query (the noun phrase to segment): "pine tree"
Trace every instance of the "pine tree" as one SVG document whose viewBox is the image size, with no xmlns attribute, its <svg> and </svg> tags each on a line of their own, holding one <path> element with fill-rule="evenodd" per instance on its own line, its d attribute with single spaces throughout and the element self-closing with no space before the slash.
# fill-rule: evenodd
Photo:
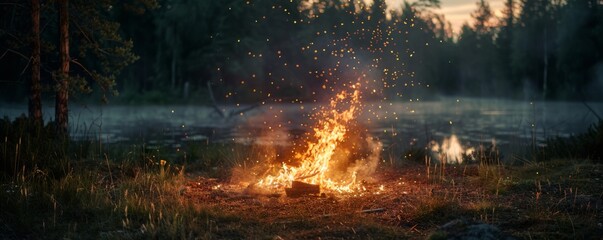
<svg viewBox="0 0 603 240">
<path fill-rule="evenodd" d="M 133 44 L 132 40 L 124 40 L 120 35 L 119 28 L 120 24 L 114 20 L 116 8 L 121 2 L 115 1 L 58 0 L 57 4 L 59 15 L 59 45 L 60 67 L 54 75 L 57 82 L 55 105 L 55 119 L 59 133 L 68 134 L 68 106 L 70 93 L 88 93 L 92 91 L 91 82 L 95 82 L 102 91 L 103 102 L 107 100 L 106 93 L 117 95 L 115 87 L 117 77 L 121 70 L 139 58 L 132 52 Z M 133 0 L 133 3 L 146 2 L 151 0 Z M 69 51 L 73 48 L 77 51 Z"/>
<path fill-rule="evenodd" d="M 557 85 L 564 86 L 565 94 L 574 97 L 583 98 L 585 93 L 589 93 L 594 96 L 600 95 L 600 89 L 591 90 L 591 84 L 596 77 L 595 74 L 597 66 L 603 59 L 603 20 L 603 3 L 595 0 L 569 0 L 565 6 L 560 20 L 559 41 L 559 45 L 557 52 L 559 57 L 557 63 L 561 70 L 561 74 L 563 78 Z"/>
<path fill-rule="evenodd" d="M 552 97 L 549 83 L 555 75 L 556 70 L 554 64 L 556 56 L 554 49 L 556 48 L 556 23 L 554 20 L 557 13 L 555 7 L 550 0 L 523 0 L 520 2 L 521 8 L 513 37 L 513 50 L 512 65 L 518 75 L 516 76 L 524 80 L 529 85 L 540 91 L 542 98 Z"/>
<path fill-rule="evenodd" d="M 59 0 L 57 5 L 59 14 L 59 45 L 60 67 L 55 77 L 57 82 L 55 105 L 55 119 L 58 133 L 64 135 L 68 135 L 68 109 L 69 87 L 69 71 L 70 67 L 69 44 L 69 0 Z"/>
<path fill-rule="evenodd" d="M 40 27 L 40 0 L 31 0 L 31 27 L 32 31 L 31 42 L 31 74 L 29 94 L 29 103 L 28 107 L 29 113 L 29 118 L 33 120 L 34 124 L 40 126 L 43 124 L 42 116 L 41 93 L 41 50 Z"/>
<path fill-rule="evenodd" d="M 520 84 L 517 80 L 513 73 L 513 70 L 511 66 L 512 58 L 512 42 L 514 33 L 515 23 L 515 0 L 508 0 L 505 2 L 505 6 L 502 12 L 503 15 L 499 22 L 500 22 L 498 33 L 496 40 L 496 45 L 498 53 L 497 56 L 498 63 L 496 64 L 498 71 L 498 76 L 507 83 L 508 86 L 517 86 Z"/>
<path fill-rule="evenodd" d="M 499 87 L 493 73 L 494 63 L 494 58 L 493 54 L 495 50 L 493 40 L 494 35 L 491 20 L 493 15 L 489 5 L 486 1 L 482 0 L 476 3 L 477 8 L 471 15 L 473 19 L 473 26 L 465 24 L 462 28 L 461 33 L 459 37 L 458 44 L 460 52 L 460 73 L 462 84 L 465 89 L 465 94 L 488 96 L 493 96 Z"/>
</svg>

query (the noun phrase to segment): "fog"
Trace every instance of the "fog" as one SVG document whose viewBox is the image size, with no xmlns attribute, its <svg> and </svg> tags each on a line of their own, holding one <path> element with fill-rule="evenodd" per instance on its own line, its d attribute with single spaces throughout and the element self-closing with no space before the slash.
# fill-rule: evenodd
<svg viewBox="0 0 603 240">
<path fill-rule="evenodd" d="M 603 103 L 523 101 L 515 100 L 467 98 L 446 98 L 436 101 L 399 103 L 367 102 L 363 104 L 363 110 L 357 120 L 362 127 L 384 144 L 383 150 L 399 153 L 412 148 L 425 148 L 432 139 L 439 142 L 453 134 L 457 136 L 463 145 L 472 147 L 489 146 L 494 142 L 508 158 L 513 154 L 520 153 L 533 144 L 544 146 L 546 139 L 557 137 L 567 137 L 583 132 L 598 120 L 596 115 L 587 106 L 598 112 L 603 108 Z M 310 131 L 317 120 L 310 117 L 323 103 L 301 104 L 265 104 L 239 115 L 224 118 L 211 107 L 178 105 L 172 106 L 93 106 L 87 107 L 75 105 L 70 110 L 70 129 L 72 138 L 79 140 L 96 140 L 106 143 L 126 144 L 133 143 L 145 143 L 149 145 L 167 146 L 173 149 L 181 148 L 186 141 L 281 145 L 290 145 L 296 137 Z M 24 113 L 25 106 L 13 105 L 2 105 L 3 114 L 12 119 Z M 241 109 L 247 106 L 235 106 L 225 105 L 219 107 L 226 111 Z M 44 108 L 45 117 L 51 115 L 53 108 Z"/>
</svg>

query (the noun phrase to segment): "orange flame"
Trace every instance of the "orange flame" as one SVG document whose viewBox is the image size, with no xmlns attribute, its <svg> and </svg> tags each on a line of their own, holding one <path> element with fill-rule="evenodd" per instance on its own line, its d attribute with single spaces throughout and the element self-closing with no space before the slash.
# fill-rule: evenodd
<svg viewBox="0 0 603 240">
<path fill-rule="evenodd" d="M 320 185 L 322 189 L 327 189 L 339 192 L 353 192 L 356 179 L 357 172 L 345 173 L 349 175 L 338 179 L 343 180 L 333 180 L 334 173 L 330 170 L 330 162 L 337 147 L 344 139 L 345 134 L 348 130 L 348 123 L 355 118 L 360 109 L 360 97 L 359 84 L 351 86 L 353 90 L 351 94 L 347 91 L 342 91 L 332 98 L 328 109 L 323 109 L 318 113 L 319 120 L 318 124 L 313 130 L 317 141 L 308 143 L 306 150 L 302 153 L 297 153 L 296 158 L 301 160 L 300 165 L 296 167 L 283 164 L 277 175 L 274 176 L 270 175 L 260 180 L 257 185 L 263 187 L 279 188 L 289 186 L 293 180 L 302 181 L 307 183 Z M 337 110 L 343 108 L 341 105 L 350 106 L 343 110 Z"/>
</svg>

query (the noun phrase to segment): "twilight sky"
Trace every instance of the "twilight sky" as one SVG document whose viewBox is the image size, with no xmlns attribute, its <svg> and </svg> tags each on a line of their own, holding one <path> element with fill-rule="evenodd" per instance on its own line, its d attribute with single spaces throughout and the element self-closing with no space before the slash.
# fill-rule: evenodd
<svg viewBox="0 0 603 240">
<path fill-rule="evenodd" d="M 476 4 L 477 0 L 441 0 L 441 8 L 438 12 L 444 14 L 447 20 L 451 22 L 451 23 L 456 34 L 464 22 L 468 22 L 472 24 L 470 14 L 476 10 L 477 6 Z M 501 16 L 500 12 L 504 5 L 503 0 L 490 0 L 486 2 L 488 2 L 492 10 L 496 16 Z"/>
<path fill-rule="evenodd" d="M 441 4 L 441 9 L 437 10 L 436 12 L 445 14 L 446 20 L 451 22 L 455 34 L 458 34 L 460 28 L 465 21 L 471 24 L 471 19 L 470 14 L 477 8 L 475 3 L 480 0 L 440 0 Z M 504 5 L 503 0 L 486 0 L 495 14 L 495 16 L 501 16 L 500 12 Z M 400 6 L 404 0 L 385 0 L 389 7 L 395 8 L 395 6 Z"/>
</svg>

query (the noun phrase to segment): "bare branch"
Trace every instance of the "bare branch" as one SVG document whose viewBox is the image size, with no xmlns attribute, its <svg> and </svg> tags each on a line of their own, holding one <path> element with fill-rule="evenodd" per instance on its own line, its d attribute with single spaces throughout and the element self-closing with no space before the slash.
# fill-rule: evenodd
<svg viewBox="0 0 603 240">
<path fill-rule="evenodd" d="M 86 34 L 82 28 L 77 22 L 78 21 L 75 21 L 73 22 L 78 29 L 89 42 L 94 43 L 98 45 L 100 45 Z M 105 54 L 110 55 L 110 53 L 105 50 L 101 48 L 96 48 L 96 49 Z"/>
<path fill-rule="evenodd" d="M 20 76 L 21 75 L 23 75 L 26 71 L 28 68 L 30 64 L 33 59 L 31 58 L 29 58 L 26 65 L 21 72 Z"/>
<path fill-rule="evenodd" d="M 3 58 L 10 52 L 22 57 L 23 59 L 27 60 L 27 63 L 23 70 L 22 70 L 20 75 L 23 75 L 31 62 L 32 59 L 17 51 L 11 49 L 7 49 L 0 57 L 0 61 Z"/>
<path fill-rule="evenodd" d="M 23 44 L 23 40 L 22 42 L 21 38 L 17 37 L 17 36 L 6 31 L 2 30 L 2 34 L 3 33 L 11 37 L 15 40 L 19 42 L 21 44 Z"/>
<path fill-rule="evenodd" d="M 89 76 L 93 78 L 93 74 L 85 67 L 80 63 L 76 60 L 78 59 L 72 59 L 71 62 L 77 65 L 83 69 Z"/>
<path fill-rule="evenodd" d="M 582 100 L 582 102 L 590 111 L 600 122 L 602 119 L 593 108 L 589 105 L 588 104 L 586 101 Z"/>
<path fill-rule="evenodd" d="M 17 51 L 11 49 L 7 49 L 2 55 L 1 57 L 0 55 L 0 59 L 1 59 L 9 52 L 10 52 L 22 57 L 23 58 L 27 60 L 30 58 L 21 53 Z"/>
<path fill-rule="evenodd" d="M 261 102 L 257 102 L 259 103 L 256 103 L 246 107 L 239 110 L 233 110 L 230 115 L 238 115 L 252 110 L 260 106 L 261 106 Z"/>
<path fill-rule="evenodd" d="M 78 29 L 89 42 L 95 42 L 86 34 L 78 23 L 77 21 L 73 21 L 73 25 L 74 23 Z"/>
<path fill-rule="evenodd" d="M 225 110 L 220 109 L 214 95 L 213 91 L 211 87 L 211 83 L 212 82 L 208 81 L 207 86 L 211 102 L 214 109 L 222 118 L 226 118 L 228 119 L 230 118 L 252 110 L 261 106 L 268 98 L 263 99 L 263 100 L 245 107 L 243 107 L 240 109 L 234 109 L 228 112 L 223 111 Z"/>
<path fill-rule="evenodd" d="M 46 30 L 47 26 L 49 26 L 51 22 L 52 21 L 46 21 L 45 25 L 43 26 L 40 32 L 40 34 L 44 32 Z"/>
<path fill-rule="evenodd" d="M 25 5 L 20 4 L 16 3 L 0 3 L 0 7 L 2 5 L 10 5 L 19 7 L 23 7 L 24 9 Z"/>
<path fill-rule="evenodd" d="M 223 110 L 218 107 L 216 100 L 214 96 L 213 91 L 211 87 L 211 82 L 209 81 L 208 80 L 207 85 L 208 90 L 210 97 L 210 99 L 212 103 L 212 106 L 217 113 L 223 118 L 226 118 L 226 115 Z"/>
</svg>

